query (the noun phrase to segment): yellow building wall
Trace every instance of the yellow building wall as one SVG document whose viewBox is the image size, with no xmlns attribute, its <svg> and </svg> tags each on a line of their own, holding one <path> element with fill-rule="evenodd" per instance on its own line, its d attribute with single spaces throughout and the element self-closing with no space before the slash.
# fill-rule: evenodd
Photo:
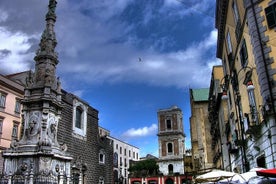
<svg viewBox="0 0 276 184">
<path fill-rule="evenodd" d="M 267 27 L 267 31 L 265 33 L 265 37 L 266 35 L 269 39 L 269 41 L 265 43 L 269 48 L 270 46 L 271 52 L 269 54 L 270 58 L 274 58 L 274 62 L 271 64 L 272 68 L 276 68 L 276 37 L 275 27 L 271 29 L 268 28 L 267 23 L 266 17 L 265 15 L 265 11 L 262 11 L 261 14 L 265 19 L 265 21 L 263 21 L 264 26 L 266 26 Z M 267 0 L 266 1 L 262 1 L 259 5 L 261 6 L 263 10 L 270 5 L 267 3 L 271 2 Z M 276 74 L 274 74 L 273 77 L 274 80 L 276 80 Z"/>
</svg>

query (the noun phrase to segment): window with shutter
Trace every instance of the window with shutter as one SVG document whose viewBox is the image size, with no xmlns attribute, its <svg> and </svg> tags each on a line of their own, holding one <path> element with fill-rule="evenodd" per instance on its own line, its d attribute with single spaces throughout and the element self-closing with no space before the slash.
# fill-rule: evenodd
<svg viewBox="0 0 276 184">
<path fill-rule="evenodd" d="M 248 56 L 246 44 L 245 40 L 243 40 L 240 51 L 240 56 L 241 64 L 242 68 L 245 68 L 247 66 L 248 60 Z"/>
<path fill-rule="evenodd" d="M 269 28 L 272 28 L 276 26 L 276 9 L 275 11 L 276 7 L 276 3 L 275 3 L 270 6 L 266 8 L 265 7 L 265 11 L 267 22 Z"/>
<path fill-rule="evenodd" d="M 21 104 L 19 99 L 16 99 L 15 106 L 15 113 L 19 114 L 21 109 Z"/>
<path fill-rule="evenodd" d="M 5 108 L 6 98 L 7 94 L 5 92 L 1 92 L 0 90 L 0 106 L 1 108 Z"/>
<path fill-rule="evenodd" d="M 232 45 L 231 40 L 231 36 L 228 30 L 227 34 L 227 38 L 226 36 L 227 43 L 228 53 L 229 55 L 231 53 L 232 55 Z"/>
<path fill-rule="evenodd" d="M 0 117 L 0 136 L 2 134 L 3 126 L 4 119 Z"/>
<path fill-rule="evenodd" d="M 16 139 L 17 139 L 18 129 L 18 124 L 20 123 L 14 123 L 12 131 L 12 137 Z"/>
</svg>

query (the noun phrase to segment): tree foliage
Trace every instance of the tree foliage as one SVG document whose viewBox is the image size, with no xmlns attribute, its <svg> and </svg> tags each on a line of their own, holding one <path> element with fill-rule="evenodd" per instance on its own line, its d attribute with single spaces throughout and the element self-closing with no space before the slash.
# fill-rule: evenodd
<svg viewBox="0 0 276 184">
<path fill-rule="evenodd" d="M 129 172 L 136 172 L 134 173 L 145 171 L 148 173 L 146 174 L 152 174 L 157 173 L 158 169 L 159 171 L 159 166 L 157 164 L 155 159 L 146 159 L 148 160 L 144 160 L 136 162 L 136 163 L 129 167 Z"/>
</svg>

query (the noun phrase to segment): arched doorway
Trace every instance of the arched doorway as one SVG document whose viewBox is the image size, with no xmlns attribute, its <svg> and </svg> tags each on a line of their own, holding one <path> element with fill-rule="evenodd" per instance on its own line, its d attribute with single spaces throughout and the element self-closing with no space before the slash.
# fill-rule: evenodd
<svg viewBox="0 0 276 184">
<path fill-rule="evenodd" d="M 139 181 L 133 181 L 132 184 L 141 184 L 141 182 Z"/>
<path fill-rule="evenodd" d="M 118 171 L 116 170 L 113 171 L 114 183 L 117 184 L 119 181 Z"/>
<path fill-rule="evenodd" d="M 168 172 L 169 174 L 173 174 L 173 166 L 174 165 L 170 164 L 168 166 Z"/>
<path fill-rule="evenodd" d="M 174 183 L 173 179 L 169 178 L 167 180 L 166 178 L 165 184 L 174 184 Z"/>
</svg>

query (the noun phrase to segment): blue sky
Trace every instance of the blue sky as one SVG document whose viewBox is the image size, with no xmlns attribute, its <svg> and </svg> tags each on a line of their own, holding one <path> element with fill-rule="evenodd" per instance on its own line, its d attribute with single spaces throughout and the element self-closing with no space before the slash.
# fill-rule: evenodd
<svg viewBox="0 0 276 184">
<path fill-rule="evenodd" d="M 189 125 L 190 111 L 189 88 L 209 88 L 212 67 L 221 63 L 216 57 L 216 45 L 217 33 L 214 25 L 215 4 L 214 0 L 81 0 L 58 0 L 56 12 L 57 18 L 55 28 L 58 44 L 56 50 L 59 54 L 59 63 L 57 67 L 57 75 L 61 77 L 63 88 L 79 96 L 86 101 L 93 107 L 99 110 L 99 125 L 109 130 L 112 136 L 123 140 L 139 148 L 141 156 L 148 154 L 158 155 L 157 128 L 157 110 L 176 105 L 182 109 L 184 118 L 184 131 L 186 135 L 186 147 L 190 149 L 190 132 Z M 41 1 L 35 0 L 0 0 L 0 74 L 8 74 L 33 69 L 35 52 L 38 48 L 40 37 L 45 27 L 45 15 L 47 11 L 48 0 Z"/>
</svg>

